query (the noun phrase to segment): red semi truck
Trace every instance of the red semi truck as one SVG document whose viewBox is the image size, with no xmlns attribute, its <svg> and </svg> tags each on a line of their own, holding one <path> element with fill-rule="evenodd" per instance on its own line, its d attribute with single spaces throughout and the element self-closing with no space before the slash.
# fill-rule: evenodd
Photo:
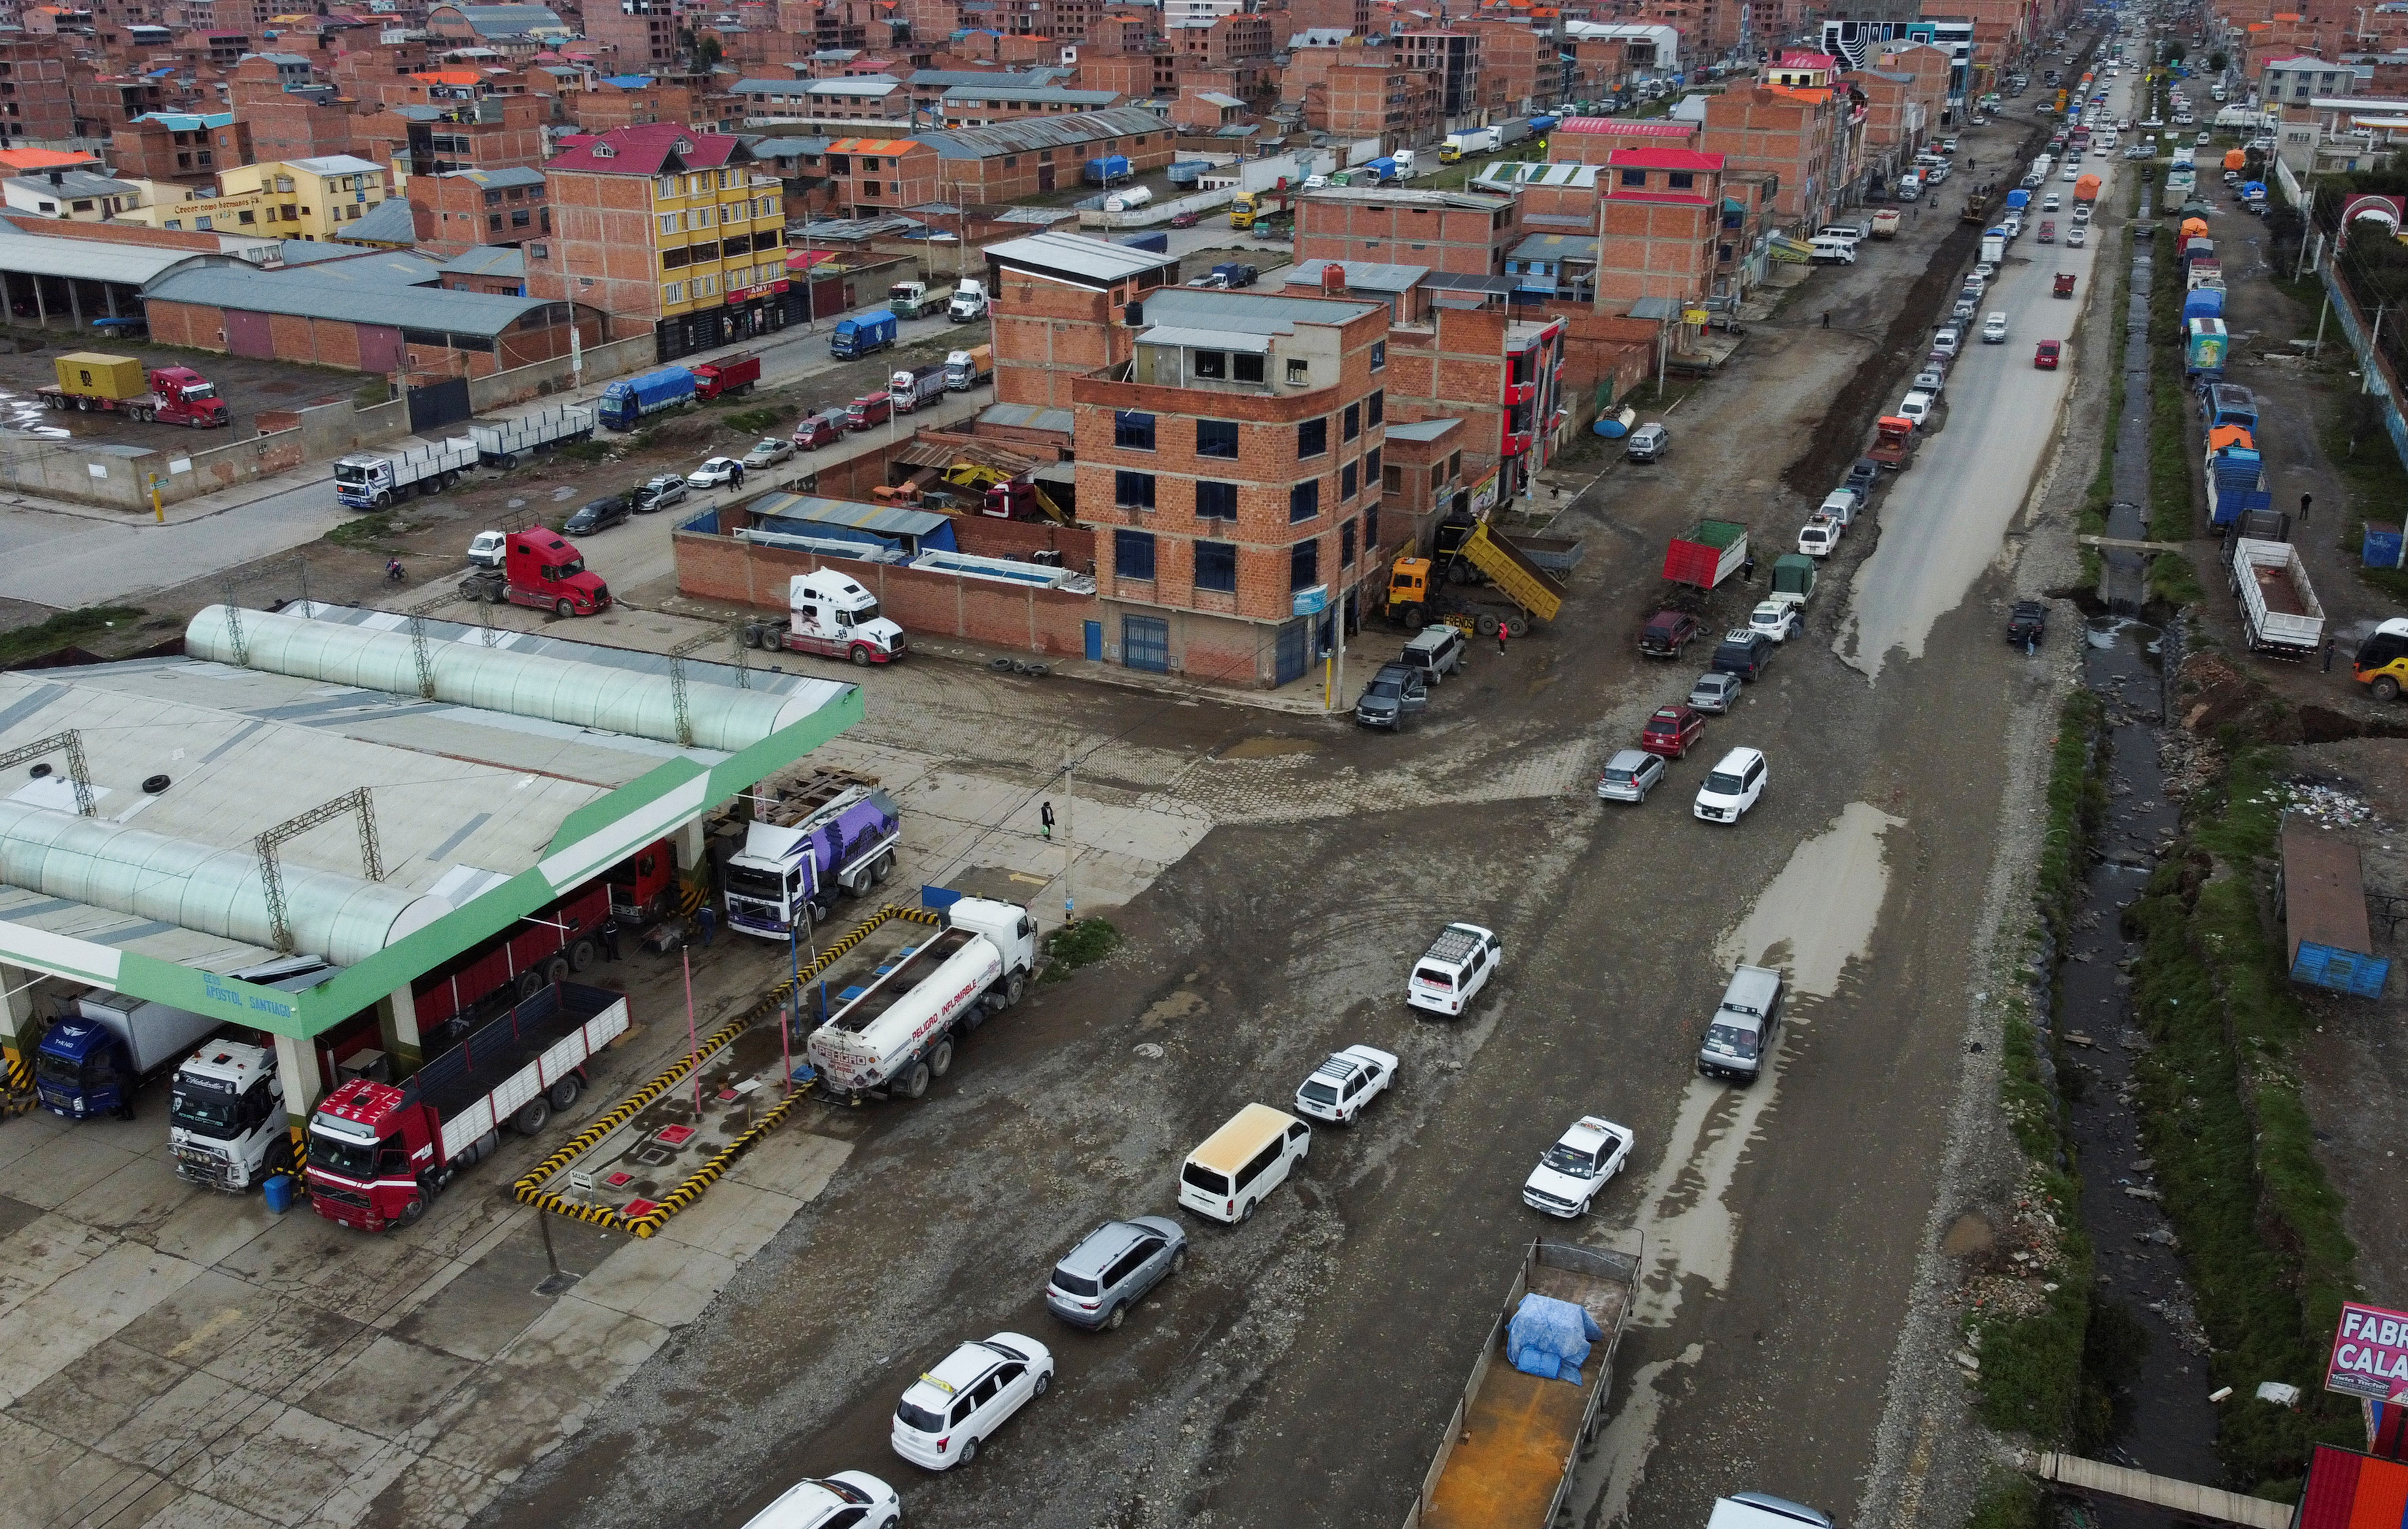
<svg viewBox="0 0 2408 1529">
<path fill-rule="evenodd" d="M 503 568 L 473 570 L 458 587 L 461 599 L 490 603 L 503 601 L 550 609 L 559 617 L 594 614 L 610 607 L 611 598 L 605 580 L 586 570 L 580 553 L 559 535 L 538 525 L 508 535 Z"/>
<path fill-rule="evenodd" d="M 724 397 L 741 397 L 751 393 L 760 379 L 762 362 L 756 353 L 744 353 L 688 368 L 695 381 L 695 401 L 701 402 Z"/>
<path fill-rule="evenodd" d="M 358 1077 L 344 1083 L 317 1106 L 309 1121 L 307 1179 L 313 1205 L 322 1216 L 371 1233 L 417 1221 L 429 1201 L 463 1171 L 497 1149 L 503 1124 L 532 1137 L 582 1092 L 586 1060 L 628 1029 L 628 1004 L 623 994 L 570 984 L 550 987 L 490 1021 L 397 1086 Z"/>
</svg>

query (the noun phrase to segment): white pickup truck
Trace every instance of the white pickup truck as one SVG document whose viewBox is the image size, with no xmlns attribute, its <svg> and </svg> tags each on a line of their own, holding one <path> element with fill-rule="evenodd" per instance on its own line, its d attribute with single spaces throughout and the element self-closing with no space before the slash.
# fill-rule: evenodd
<svg viewBox="0 0 2408 1529">
<path fill-rule="evenodd" d="M 955 1044 L 990 1016 L 1018 1003 L 1034 974 L 1037 950 L 1036 923 L 1023 905 L 976 898 L 962 898 L 944 909 L 940 930 L 883 964 L 867 983 L 846 988 L 829 998 L 825 1017 L 805 1044 L 808 1059 L 826 1090 L 853 1103 L 875 1089 L 916 1100 L 951 1068 Z"/>
</svg>

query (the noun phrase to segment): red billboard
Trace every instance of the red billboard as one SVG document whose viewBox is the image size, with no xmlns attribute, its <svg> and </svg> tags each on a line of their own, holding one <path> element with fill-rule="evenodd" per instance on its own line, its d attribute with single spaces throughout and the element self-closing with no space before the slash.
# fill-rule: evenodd
<svg viewBox="0 0 2408 1529">
<path fill-rule="evenodd" d="M 2315 1449 L 2297 1522 L 2298 1529 L 2399 1529 L 2408 1509 L 2408 1464 L 2322 1445 Z"/>
<path fill-rule="evenodd" d="M 2325 1389 L 2376 1401 L 2394 1402 L 2408 1400 L 2408 1314 L 2348 1302 L 2344 1306 L 2328 1366 Z"/>
</svg>

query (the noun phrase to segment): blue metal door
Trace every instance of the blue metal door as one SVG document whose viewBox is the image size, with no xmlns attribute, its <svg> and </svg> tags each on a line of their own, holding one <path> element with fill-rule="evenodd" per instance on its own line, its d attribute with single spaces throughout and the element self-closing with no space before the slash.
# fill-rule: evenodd
<svg viewBox="0 0 2408 1529">
<path fill-rule="evenodd" d="M 1301 616 L 1283 626 L 1279 630 L 1275 653 L 1275 685 L 1285 685 L 1303 676 L 1309 669 L 1312 654 L 1312 641 L 1313 618 Z"/>
<path fill-rule="evenodd" d="M 1103 624 L 1097 620 L 1087 620 L 1083 623 L 1084 656 L 1088 661 L 1101 661 L 1103 657 Z"/>
<path fill-rule="evenodd" d="M 1124 617 L 1123 646 L 1125 662 L 1130 669 L 1167 674 L 1168 668 L 1167 619 L 1128 615 Z"/>
</svg>

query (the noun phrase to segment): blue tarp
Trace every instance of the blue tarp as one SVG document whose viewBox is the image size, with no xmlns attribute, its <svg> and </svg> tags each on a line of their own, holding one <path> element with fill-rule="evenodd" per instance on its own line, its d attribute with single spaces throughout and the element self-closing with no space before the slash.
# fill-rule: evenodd
<svg viewBox="0 0 2408 1529">
<path fill-rule="evenodd" d="M 1594 1319 L 1582 1305 L 1533 1292 L 1526 1295 L 1508 1325 L 1507 1345 L 1509 1361 L 1521 1372 L 1543 1378 L 1564 1379 L 1577 1386 L 1583 1384 L 1580 1369 L 1594 1342 L 1605 1335 Z"/>
</svg>

